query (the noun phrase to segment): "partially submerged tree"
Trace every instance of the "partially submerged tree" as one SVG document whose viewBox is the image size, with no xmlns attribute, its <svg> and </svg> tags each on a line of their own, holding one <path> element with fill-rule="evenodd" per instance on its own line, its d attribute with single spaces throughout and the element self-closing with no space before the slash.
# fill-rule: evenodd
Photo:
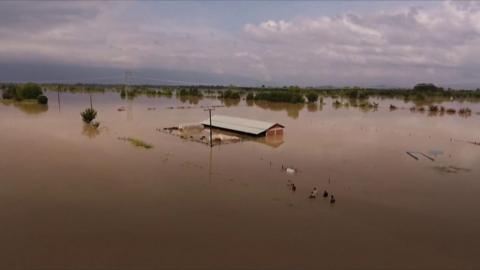
<svg viewBox="0 0 480 270">
<path fill-rule="evenodd" d="M 307 97 L 308 102 L 312 103 L 317 101 L 318 99 L 318 93 L 313 91 L 311 91 L 306 94 L 306 99 Z"/>
<path fill-rule="evenodd" d="M 44 95 L 41 95 L 37 97 L 37 102 L 40 104 L 46 105 L 48 102 L 48 97 Z"/>
<path fill-rule="evenodd" d="M 418 83 L 420 84 L 415 85 L 413 89 L 414 91 L 423 92 L 434 92 L 443 91 L 443 88 L 435 86 L 434 84 L 430 83 Z"/>
<path fill-rule="evenodd" d="M 11 84 L 6 87 L 6 89 L 4 89 L 2 94 L 2 98 L 7 99 L 14 99 L 18 100 L 31 99 L 36 99 L 41 95 L 43 95 L 42 89 L 41 89 L 40 85 L 33 83 L 25 83 L 27 84 L 19 85 Z"/>
<path fill-rule="evenodd" d="M 37 99 L 38 97 L 39 96 L 43 94 L 42 90 L 40 86 L 40 85 L 33 83 L 28 83 L 21 86 L 17 87 L 17 96 L 21 99 Z"/>
<path fill-rule="evenodd" d="M 97 112 L 95 109 L 91 108 L 88 108 L 81 112 L 81 116 L 84 122 L 89 124 L 96 118 Z"/>
<path fill-rule="evenodd" d="M 239 93 L 235 91 L 233 91 L 229 89 L 226 91 L 221 93 L 221 94 L 220 98 L 229 99 L 239 99 L 241 98 Z"/>
</svg>

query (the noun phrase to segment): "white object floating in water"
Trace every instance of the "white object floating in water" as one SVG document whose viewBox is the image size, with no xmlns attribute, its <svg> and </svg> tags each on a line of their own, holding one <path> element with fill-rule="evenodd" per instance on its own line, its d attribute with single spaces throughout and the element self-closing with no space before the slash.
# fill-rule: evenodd
<svg viewBox="0 0 480 270">
<path fill-rule="evenodd" d="M 293 174 L 296 173 L 296 170 L 292 168 L 286 168 L 286 172 L 289 174 Z"/>
</svg>

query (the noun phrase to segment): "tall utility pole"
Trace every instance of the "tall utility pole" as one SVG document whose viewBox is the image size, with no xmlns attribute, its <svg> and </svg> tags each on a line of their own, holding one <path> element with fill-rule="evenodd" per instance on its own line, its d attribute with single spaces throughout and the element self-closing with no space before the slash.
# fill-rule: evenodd
<svg viewBox="0 0 480 270">
<path fill-rule="evenodd" d="M 90 95 L 90 108 L 93 110 L 92 96 L 91 91 L 89 97 Z"/>
<path fill-rule="evenodd" d="M 129 70 L 126 70 L 124 74 L 124 91 L 126 95 L 127 101 L 127 108 L 126 119 L 129 121 L 133 120 L 133 111 L 132 107 L 133 99 L 133 94 L 130 92 L 133 79 L 133 72 Z"/>
<path fill-rule="evenodd" d="M 209 111 L 209 123 L 210 139 L 210 147 L 213 147 L 212 132 L 212 128 L 211 111 L 216 109 L 212 107 L 208 107 L 208 108 L 203 111 Z"/>
<path fill-rule="evenodd" d="M 57 88 L 57 93 L 58 107 L 59 113 L 60 111 L 60 105 L 61 107 L 60 100 L 60 87 Z"/>
</svg>

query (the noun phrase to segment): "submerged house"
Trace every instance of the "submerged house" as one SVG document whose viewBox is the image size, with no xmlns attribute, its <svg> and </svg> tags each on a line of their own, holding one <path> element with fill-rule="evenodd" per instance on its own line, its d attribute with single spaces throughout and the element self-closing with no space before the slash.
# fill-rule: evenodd
<svg viewBox="0 0 480 270">
<path fill-rule="evenodd" d="M 267 122 L 256 120 L 234 117 L 227 116 L 221 115 L 212 115 L 211 120 L 211 127 L 214 128 L 255 136 L 260 136 L 279 135 L 283 133 L 284 126 L 278 123 Z M 208 119 L 202 121 L 201 124 L 205 127 L 210 127 L 210 120 Z"/>
</svg>

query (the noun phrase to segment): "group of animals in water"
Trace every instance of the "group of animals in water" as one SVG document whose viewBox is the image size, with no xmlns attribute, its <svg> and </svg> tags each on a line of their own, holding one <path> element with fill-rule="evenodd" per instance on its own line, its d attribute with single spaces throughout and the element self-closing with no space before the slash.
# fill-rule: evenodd
<svg viewBox="0 0 480 270">
<path fill-rule="evenodd" d="M 308 197 L 310 199 L 316 199 L 318 195 L 319 191 L 315 186 Z M 287 187 L 288 187 L 294 192 L 295 192 L 297 188 L 295 184 L 289 180 L 288 179 Z M 330 194 L 330 202 L 331 204 L 335 204 L 336 200 L 333 194 Z M 323 198 L 328 198 L 329 196 L 329 194 L 327 190 L 324 190 L 323 194 Z"/>
</svg>

